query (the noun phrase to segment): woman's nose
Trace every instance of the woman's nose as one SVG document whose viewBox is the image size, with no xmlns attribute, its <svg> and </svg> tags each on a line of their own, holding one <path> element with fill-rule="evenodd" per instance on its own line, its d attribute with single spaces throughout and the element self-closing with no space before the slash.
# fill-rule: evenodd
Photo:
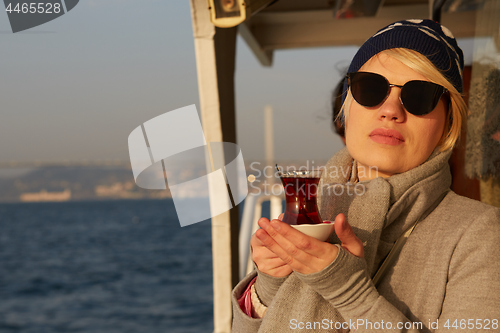
<svg viewBox="0 0 500 333">
<path fill-rule="evenodd" d="M 378 117 L 382 120 L 387 120 L 399 122 L 403 122 L 406 116 L 406 112 L 400 100 L 401 88 L 392 85 L 391 90 L 389 95 L 379 108 L 378 113 Z"/>
</svg>

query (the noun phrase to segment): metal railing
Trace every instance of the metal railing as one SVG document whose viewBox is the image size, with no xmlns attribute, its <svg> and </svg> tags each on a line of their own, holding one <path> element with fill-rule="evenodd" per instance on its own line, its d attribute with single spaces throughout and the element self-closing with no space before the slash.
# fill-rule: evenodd
<svg viewBox="0 0 500 333">
<path fill-rule="evenodd" d="M 257 222 L 262 216 L 262 206 L 265 201 L 270 201 L 270 216 L 273 218 L 277 218 L 283 211 L 283 207 L 284 193 L 279 195 L 249 194 L 245 200 L 245 202 L 239 234 L 239 270 L 240 280 L 246 275 L 254 269 L 254 264 L 251 258 L 250 245 L 250 239 L 251 237 L 259 227 Z"/>
</svg>

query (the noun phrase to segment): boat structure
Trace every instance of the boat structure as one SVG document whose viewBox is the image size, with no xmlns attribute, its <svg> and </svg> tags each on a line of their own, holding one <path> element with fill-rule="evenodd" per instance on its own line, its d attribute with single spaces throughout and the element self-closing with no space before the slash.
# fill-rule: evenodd
<svg viewBox="0 0 500 333">
<path fill-rule="evenodd" d="M 262 66 L 273 67 L 274 51 L 305 48 L 359 46 L 378 29 L 398 20 L 432 18 L 449 28 L 457 39 L 487 40 L 496 50 L 500 50 L 500 1 L 492 0 L 307 0 L 190 0 L 196 60 L 201 121 L 207 142 L 236 142 L 235 91 L 235 60 L 238 34 L 244 40 Z M 249 195 L 245 202 L 241 235 L 238 207 L 212 218 L 213 283 L 214 301 L 214 333 L 230 332 L 232 319 L 231 290 L 252 265 L 248 260 L 248 241 L 256 226 L 255 222 L 260 216 L 260 204 L 266 200 L 272 200 L 271 215 L 281 211 L 281 198 L 257 197 Z M 472 180 L 466 177 L 479 178 L 485 176 L 484 160 L 480 165 L 468 165 L 464 160 L 470 145 L 481 141 L 481 137 L 463 136 L 455 157 L 458 170 L 453 171 L 458 175 L 454 190 L 478 198 L 482 187 L 481 180 Z M 477 59 L 468 64 L 464 73 L 466 92 L 485 88 L 488 83 L 481 79 L 489 72 L 500 69 L 498 52 L 489 62 Z M 485 111 L 480 107 L 471 110 L 471 117 L 467 131 L 480 136 L 484 125 Z M 479 49 L 474 49 L 474 57 L 481 56 Z M 473 130 L 469 129 L 471 121 L 477 127 Z M 217 165 L 226 165 L 222 159 Z M 500 174 L 497 169 L 497 186 Z M 482 155 L 486 160 L 492 157 Z"/>
</svg>

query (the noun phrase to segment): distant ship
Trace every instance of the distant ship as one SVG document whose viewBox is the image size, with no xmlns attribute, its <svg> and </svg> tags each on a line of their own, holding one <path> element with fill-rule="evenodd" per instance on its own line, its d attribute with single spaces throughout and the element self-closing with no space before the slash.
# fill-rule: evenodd
<svg viewBox="0 0 500 333">
<path fill-rule="evenodd" d="M 23 202 L 58 202 L 67 201 L 71 199 L 71 192 L 68 188 L 63 191 L 59 192 L 49 192 L 45 190 L 41 190 L 40 192 L 24 193 L 20 195 L 20 200 Z"/>
</svg>

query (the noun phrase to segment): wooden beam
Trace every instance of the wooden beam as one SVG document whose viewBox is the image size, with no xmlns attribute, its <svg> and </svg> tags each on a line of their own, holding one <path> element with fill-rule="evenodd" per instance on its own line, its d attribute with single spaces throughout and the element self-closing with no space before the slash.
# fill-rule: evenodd
<svg viewBox="0 0 500 333">
<path fill-rule="evenodd" d="M 406 6 L 385 6 L 380 9 L 377 16 L 371 17 L 335 20 L 331 10 L 324 10 L 293 12 L 263 12 L 254 16 L 248 23 L 255 39 L 262 49 L 267 50 L 285 49 L 311 47 L 338 46 L 360 45 L 375 32 L 381 28 L 395 21 L 410 18 L 427 18 L 429 14 L 428 4 L 419 4 Z M 453 13 L 442 13 L 442 23 L 446 26 L 458 37 L 473 37 L 475 30 L 475 11 Z"/>
<path fill-rule="evenodd" d="M 238 31 L 240 35 L 244 40 L 248 46 L 252 51 L 261 64 L 263 66 L 268 67 L 272 66 L 273 58 L 273 50 L 264 50 L 255 37 L 252 32 L 248 25 L 244 22 L 238 26 Z"/>
</svg>

